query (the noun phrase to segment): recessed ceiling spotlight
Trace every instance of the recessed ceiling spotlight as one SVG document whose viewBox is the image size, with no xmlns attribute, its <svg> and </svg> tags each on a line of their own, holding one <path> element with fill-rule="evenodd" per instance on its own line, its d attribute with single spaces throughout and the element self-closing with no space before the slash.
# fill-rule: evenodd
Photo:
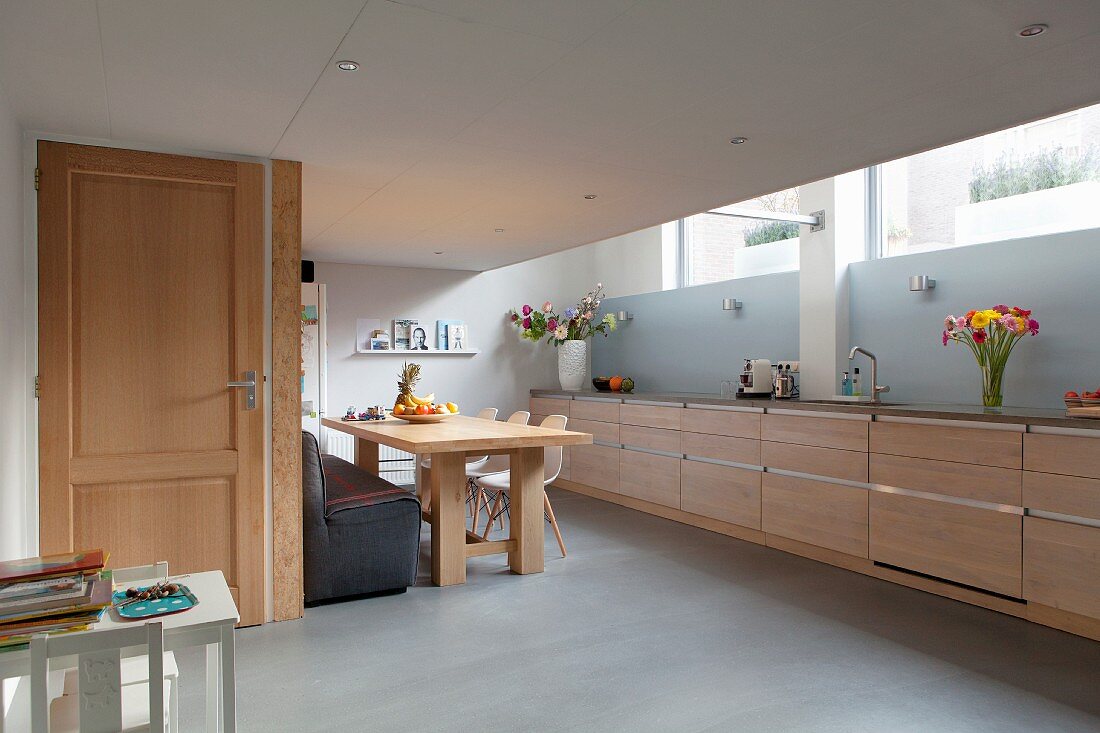
<svg viewBox="0 0 1100 733">
<path fill-rule="evenodd" d="M 743 144 L 747 142 L 747 138 L 742 136 L 738 136 L 731 138 L 729 142 L 732 144 L 738 145 Z"/>
<path fill-rule="evenodd" d="M 336 66 L 339 70 L 346 71 L 354 71 L 359 68 L 359 64 L 356 62 L 348 60 L 337 61 Z"/>
<path fill-rule="evenodd" d="M 1018 31 L 1018 36 L 1026 38 L 1033 37 L 1044 33 L 1049 27 L 1045 24 L 1033 24 L 1025 27 Z"/>
<path fill-rule="evenodd" d="M 588 200 L 592 200 L 597 198 L 597 195 L 593 194 L 589 194 L 584 196 L 584 199 Z"/>
<path fill-rule="evenodd" d="M 442 251 L 434 251 L 435 256 L 436 255 L 441 255 L 445 253 Z"/>
<path fill-rule="evenodd" d="M 502 228 L 496 228 L 495 231 L 497 233 L 503 233 L 505 230 Z"/>
</svg>

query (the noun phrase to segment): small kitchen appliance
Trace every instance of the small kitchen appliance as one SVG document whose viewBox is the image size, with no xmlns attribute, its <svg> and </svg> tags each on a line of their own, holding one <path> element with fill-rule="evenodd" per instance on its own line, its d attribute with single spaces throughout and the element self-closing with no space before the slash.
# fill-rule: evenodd
<svg viewBox="0 0 1100 733">
<path fill-rule="evenodd" d="M 737 398 L 770 398 L 773 390 L 772 367 L 770 360 L 766 359 L 746 359 L 744 367 L 739 379 L 740 383 L 737 394 Z"/>
<path fill-rule="evenodd" d="M 795 377 L 798 372 L 798 362 L 779 362 L 776 366 L 773 381 L 773 391 L 776 399 L 790 399 L 798 395 L 798 388 Z"/>
</svg>

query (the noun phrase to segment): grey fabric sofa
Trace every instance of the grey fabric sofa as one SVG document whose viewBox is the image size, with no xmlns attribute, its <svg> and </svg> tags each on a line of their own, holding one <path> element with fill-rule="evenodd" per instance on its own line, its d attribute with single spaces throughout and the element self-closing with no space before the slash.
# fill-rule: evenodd
<svg viewBox="0 0 1100 733">
<path fill-rule="evenodd" d="M 349 596 L 402 592 L 416 581 L 422 505 L 414 494 L 335 456 L 321 454 L 315 436 L 304 430 L 302 436 L 304 568 L 305 601 L 307 605 Z"/>
</svg>

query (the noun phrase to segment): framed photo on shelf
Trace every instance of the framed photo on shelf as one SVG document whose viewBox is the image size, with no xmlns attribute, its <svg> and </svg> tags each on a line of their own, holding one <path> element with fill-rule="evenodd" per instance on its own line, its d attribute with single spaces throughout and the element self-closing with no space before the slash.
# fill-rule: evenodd
<svg viewBox="0 0 1100 733">
<path fill-rule="evenodd" d="M 396 350 L 410 350 L 412 347 L 412 333 L 414 328 L 418 326 L 418 321 L 414 319 L 399 318 L 394 320 L 393 331 L 393 348 Z"/>
<path fill-rule="evenodd" d="M 428 336 L 426 327 L 417 324 L 411 325 L 410 340 L 411 343 L 410 348 L 415 351 L 427 351 L 432 350 L 428 343 Z"/>
<path fill-rule="evenodd" d="M 381 327 L 382 321 L 376 318 L 361 318 L 356 320 L 356 339 L 355 352 L 360 353 L 374 349 L 372 342 L 374 338 L 378 337 L 379 333 L 384 333 Z"/>
<path fill-rule="evenodd" d="M 448 339 L 448 326 L 462 323 L 462 321 L 452 320 L 437 320 L 437 327 L 436 346 L 438 350 L 444 351 L 449 350 Z"/>
<path fill-rule="evenodd" d="M 447 325 L 447 350 L 452 351 L 462 351 L 469 349 L 468 338 L 468 332 L 467 325 L 463 322 L 453 322 Z"/>
<path fill-rule="evenodd" d="M 390 343 L 388 335 L 381 337 L 370 338 L 370 350 L 376 351 L 379 350 L 390 350 Z"/>
</svg>

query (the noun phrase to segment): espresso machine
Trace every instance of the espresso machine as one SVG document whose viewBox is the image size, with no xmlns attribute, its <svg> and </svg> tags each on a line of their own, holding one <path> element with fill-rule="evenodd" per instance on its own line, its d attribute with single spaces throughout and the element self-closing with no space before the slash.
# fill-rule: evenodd
<svg viewBox="0 0 1100 733">
<path fill-rule="evenodd" d="M 746 359 L 743 370 L 739 377 L 738 398 L 770 398 L 773 390 L 772 365 L 769 359 Z"/>
</svg>

